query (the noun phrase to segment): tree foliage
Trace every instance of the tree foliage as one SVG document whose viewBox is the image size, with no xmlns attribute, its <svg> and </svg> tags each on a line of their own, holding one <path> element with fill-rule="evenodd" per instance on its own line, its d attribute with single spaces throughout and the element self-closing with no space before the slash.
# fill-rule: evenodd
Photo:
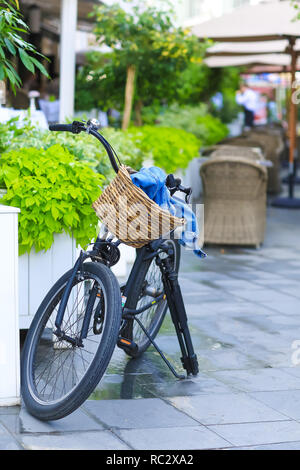
<svg viewBox="0 0 300 470">
<path fill-rule="evenodd" d="M 19 57 L 23 64 L 30 72 L 34 73 L 36 68 L 40 70 L 43 74 L 48 75 L 46 70 L 40 61 L 35 56 L 45 57 L 38 53 L 34 46 L 24 40 L 22 36 L 29 32 L 28 27 L 23 20 L 19 10 L 19 5 L 18 0 L 0 0 L 0 80 L 4 80 L 7 79 L 10 83 L 14 92 L 16 88 L 21 86 L 21 80 L 16 70 L 12 58 Z"/>
<path fill-rule="evenodd" d="M 134 104 L 141 106 L 155 99 L 165 99 L 172 102 L 176 97 L 176 87 L 178 78 L 182 71 L 192 62 L 201 62 L 207 43 L 199 43 L 198 38 L 190 34 L 189 30 L 174 26 L 171 10 L 159 10 L 150 6 L 145 6 L 141 1 L 138 6 L 133 6 L 130 12 L 126 11 L 117 4 L 108 6 L 103 4 L 96 8 L 94 14 L 96 23 L 94 31 L 96 35 L 98 43 L 110 47 L 112 51 L 111 60 L 98 70 L 94 77 L 99 81 L 99 92 L 108 98 L 108 88 L 110 92 L 110 100 L 114 101 L 120 100 L 120 93 L 124 94 L 125 87 L 128 82 L 128 72 L 134 70 L 134 81 L 135 87 L 133 100 Z"/>
</svg>

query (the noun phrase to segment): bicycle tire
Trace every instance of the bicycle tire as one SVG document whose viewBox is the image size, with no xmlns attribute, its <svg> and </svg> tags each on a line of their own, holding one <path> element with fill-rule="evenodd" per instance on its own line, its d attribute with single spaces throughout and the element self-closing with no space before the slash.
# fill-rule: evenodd
<svg viewBox="0 0 300 470">
<path fill-rule="evenodd" d="M 100 305 L 105 305 L 102 315 L 103 330 L 94 337 L 95 344 L 99 342 L 98 346 L 91 343 L 91 334 L 87 336 L 85 342 L 95 353 L 89 365 L 83 374 L 77 370 L 75 375 L 68 379 L 68 374 L 70 375 L 70 364 L 77 367 L 79 360 L 75 354 L 81 357 L 83 371 L 85 367 L 84 359 L 89 357 L 86 353 L 93 354 L 83 348 L 77 351 L 73 345 L 62 344 L 57 342 L 49 325 L 50 320 L 53 328 L 52 314 L 56 316 L 55 311 L 60 301 L 64 289 L 73 270 L 66 272 L 52 287 L 41 304 L 34 318 L 27 334 L 22 353 L 21 364 L 21 392 L 26 407 L 30 414 L 44 421 L 61 419 L 74 411 L 87 399 L 99 382 L 106 370 L 117 342 L 121 320 L 121 298 L 120 289 L 117 279 L 107 266 L 99 263 L 83 262 L 81 281 L 83 285 L 83 312 L 78 313 L 79 300 L 74 310 L 70 313 L 71 323 L 75 314 L 82 322 L 86 311 L 86 306 L 91 296 L 92 288 L 86 292 L 86 286 L 92 285 L 101 288 L 101 294 L 105 301 Z M 72 384 L 77 380 L 76 386 L 60 398 L 56 398 L 53 391 L 53 400 L 49 394 L 49 388 L 46 381 L 44 396 L 43 400 L 41 389 L 45 382 L 40 386 L 41 375 L 37 375 L 48 360 L 48 375 L 56 361 L 55 356 L 59 357 L 57 370 L 64 374 L 64 369 L 68 370 L 66 379 Z M 64 384 L 56 378 L 59 387 L 64 389 Z M 52 355 L 45 355 L 42 348 L 48 346 L 47 353 Z M 95 325 L 96 312 L 90 319 Z M 75 286 L 78 292 L 80 279 Z M 70 326 L 70 331 L 75 328 L 74 324 Z M 74 358 L 67 360 L 68 355 Z M 86 283 L 91 280 L 95 282 Z M 93 312 L 97 311 L 96 306 Z M 92 328 L 87 332 L 91 333 Z"/>
<path fill-rule="evenodd" d="M 142 295 L 143 286 L 152 267 L 154 267 L 157 279 L 163 289 L 160 269 L 155 263 L 155 259 L 143 262 L 134 282 L 135 288 L 129 295 L 126 302 L 126 308 L 135 309 L 141 307 L 140 302 L 142 299 L 145 304 L 151 301 L 151 297 Z M 150 335 L 153 340 L 156 337 L 165 317 L 168 307 L 166 299 L 160 301 L 160 302 L 145 312 L 138 315 L 138 317 Z M 136 358 L 141 356 L 148 348 L 151 344 L 151 342 L 143 332 L 136 322 L 129 320 L 130 325 L 127 331 L 130 330 L 129 339 L 137 344 L 137 350 L 124 350 L 131 357 Z M 174 256 L 175 271 L 178 273 L 180 264 L 180 246 L 177 240 L 166 240 L 166 243 L 172 244 Z M 149 315 L 150 310 L 151 319 L 150 323 L 144 325 L 145 315 Z M 141 338 L 137 338 L 136 331 L 140 331 L 142 335 Z"/>
</svg>

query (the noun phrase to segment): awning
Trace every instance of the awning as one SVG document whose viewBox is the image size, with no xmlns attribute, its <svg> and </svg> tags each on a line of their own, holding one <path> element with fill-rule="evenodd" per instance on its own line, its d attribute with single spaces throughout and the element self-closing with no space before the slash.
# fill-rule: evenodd
<svg viewBox="0 0 300 470">
<path fill-rule="evenodd" d="M 290 56 L 287 54 L 254 54 L 252 55 L 230 56 L 213 56 L 205 58 L 204 61 L 206 65 L 212 68 L 217 68 L 234 66 L 255 65 L 273 65 L 277 66 L 286 67 L 290 66 L 291 62 Z M 300 65 L 300 59 L 298 58 L 297 65 L 298 69 Z"/>
<path fill-rule="evenodd" d="M 300 37 L 300 31 L 299 22 L 292 21 L 296 14 L 296 10 L 292 6 L 290 0 L 283 1 L 271 1 L 254 5 L 248 5 L 237 8 L 230 13 L 224 15 L 202 23 L 192 27 L 192 32 L 200 38 L 209 38 L 218 41 L 228 41 L 233 42 L 240 41 L 259 41 L 285 39 L 291 36 L 296 37 Z"/>
<path fill-rule="evenodd" d="M 217 43 L 207 49 L 206 55 L 209 57 L 212 56 L 238 56 L 254 54 L 265 54 L 284 53 L 288 50 L 289 46 L 289 42 L 286 38 L 286 40 L 269 41 L 239 42 L 223 42 Z M 297 39 L 295 43 L 294 49 L 300 52 L 300 39 Z"/>
</svg>

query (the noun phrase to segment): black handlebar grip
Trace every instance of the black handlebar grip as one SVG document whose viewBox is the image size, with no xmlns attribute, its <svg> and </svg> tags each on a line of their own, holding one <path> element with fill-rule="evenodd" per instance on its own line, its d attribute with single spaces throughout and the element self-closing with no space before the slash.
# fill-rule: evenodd
<svg viewBox="0 0 300 470">
<path fill-rule="evenodd" d="M 49 130 L 52 131 L 62 131 L 73 132 L 73 125 L 71 124 L 53 124 L 49 125 Z"/>
</svg>

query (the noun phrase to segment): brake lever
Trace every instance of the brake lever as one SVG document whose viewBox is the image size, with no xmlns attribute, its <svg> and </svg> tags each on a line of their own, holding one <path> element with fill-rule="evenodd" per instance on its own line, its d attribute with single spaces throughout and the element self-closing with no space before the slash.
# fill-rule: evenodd
<svg viewBox="0 0 300 470">
<path fill-rule="evenodd" d="M 191 195 L 192 193 L 192 189 L 191 187 L 187 187 L 187 188 L 181 185 L 181 181 L 179 178 L 175 178 L 173 174 L 169 174 L 166 179 L 166 184 L 170 192 L 171 196 L 172 196 L 178 191 L 185 193 L 185 201 L 188 205 L 189 204 Z"/>
<path fill-rule="evenodd" d="M 77 121 L 73 121 L 72 126 L 72 133 L 76 134 L 80 134 L 79 133 L 86 130 L 86 128 L 83 122 Z"/>
<path fill-rule="evenodd" d="M 185 193 L 185 201 L 188 205 L 189 204 L 192 193 L 192 188 L 190 187 L 185 188 L 185 187 L 180 186 L 179 189 L 181 192 Z"/>
</svg>

